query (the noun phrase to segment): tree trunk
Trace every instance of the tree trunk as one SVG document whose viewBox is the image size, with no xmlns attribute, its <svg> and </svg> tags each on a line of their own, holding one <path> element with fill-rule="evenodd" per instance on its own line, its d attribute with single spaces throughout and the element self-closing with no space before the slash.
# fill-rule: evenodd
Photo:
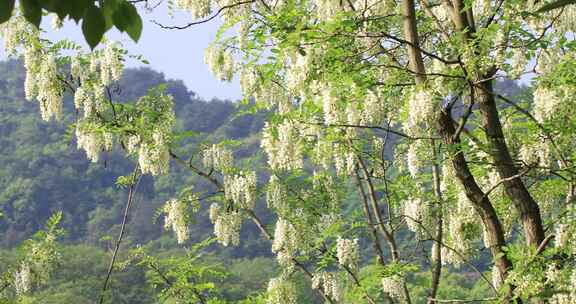
<svg viewBox="0 0 576 304">
<path fill-rule="evenodd" d="M 480 84 L 478 89 L 476 90 L 477 94 L 481 119 L 481 123 L 488 141 L 488 151 L 495 163 L 496 168 L 499 174 L 502 179 L 510 178 L 519 174 L 518 168 L 516 167 L 507 147 L 499 118 L 498 110 L 496 105 L 491 81 L 487 81 Z M 545 237 L 539 207 L 525 186 L 521 178 L 512 178 L 503 182 L 507 196 L 511 199 L 519 213 L 524 232 L 525 237 L 528 244 L 536 248 L 541 244 Z"/>
</svg>

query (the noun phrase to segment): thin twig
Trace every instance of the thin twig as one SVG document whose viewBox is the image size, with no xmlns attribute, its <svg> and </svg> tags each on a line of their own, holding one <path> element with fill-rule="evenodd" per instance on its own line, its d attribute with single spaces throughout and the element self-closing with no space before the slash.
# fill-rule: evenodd
<svg viewBox="0 0 576 304">
<path fill-rule="evenodd" d="M 104 282 L 99 300 L 99 304 L 102 304 L 104 301 L 105 292 L 108 288 L 108 284 L 112 274 L 119 249 L 124 235 L 128 217 L 133 201 L 135 191 L 136 191 L 138 186 L 141 179 L 141 175 L 139 175 L 139 166 L 137 165 L 134 170 L 130 187 L 129 188 L 128 196 L 124 214 L 119 235 L 115 245 L 115 247 Z"/>
<path fill-rule="evenodd" d="M 165 29 L 173 30 L 174 29 L 181 30 L 189 28 L 195 25 L 206 23 L 214 19 L 220 15 L 223 11 L 240 5 L 253 3 L 256 1 L 252 0 L 241 2 L 231 4 L 229 5 L 223 6 L 213 15 L 203 20 L 188 23 L 188 24 L 181 26 L 167 26 L 160 23 L 155 20 L 150 21 L 160 27 L 160 28 Z"/>
</svg>

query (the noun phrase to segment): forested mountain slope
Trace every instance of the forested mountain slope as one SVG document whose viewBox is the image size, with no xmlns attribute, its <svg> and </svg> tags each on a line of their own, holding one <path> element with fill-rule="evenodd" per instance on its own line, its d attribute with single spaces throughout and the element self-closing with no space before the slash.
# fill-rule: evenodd
<svg viewBox="0 0 576 304">
<path fill-rule="evenodd" d="M 82 152 L 77 149 L 72 129 L 66 131 L 66 126 L 76 118 L 68 114 L 62 122 L 43 122 L 38 114 L 38 104 L 27 102 L 23 96 L 24 69 L 19 61 L 9 61 L 0 64 L 0 152 L 0 210 L 3 215 L 0 219 L 0 244 L 4 246 L 14 245 L 38 229 L 53 212 L 61 209 L 64 213 L 64 226 L 68 232 L 68 239 L 94 241 L 107 234 L 120 219 L 125 193 L 115 185 L 116 177 L 130 173 L 132 165 L 116 153 L 109 153 L 98 163 L 91 163 Z M 255 120 L 253 116 L 234 117 L 235 106 L 232 102 L 219 100 L 203 101 L 186 88 L 181 81 L 166 80 L 163 74 L 143 68 L 127 70 L 115 91 L 121 100 L 134 100 L 146 94 L 148 89 L 162 84 L 166 84 L 166 91 L 174 97 L 176 113 L 180 122 L 178 129 L 197 132 L 191 140 L 198 142 L 219 134 L 234 138 L 244 138 L 255 132 L 262 125 L 261 120 Z M 154 212 L 163 202 L 166 191 L 172 191 L 181 186 L 174 183 L 189 174 L 176 170 L 174 174 L 154 183 L 151 178 L 144 179 L 139 191 L 141 202 L 132 220 L 137 223 L 132 228 L 132 235 L 150 240 L 159 236 L 161 225 L 151 225 Z M 74 113 L 71 97 L 65 103 L 67 113 Z"/>
</svg>

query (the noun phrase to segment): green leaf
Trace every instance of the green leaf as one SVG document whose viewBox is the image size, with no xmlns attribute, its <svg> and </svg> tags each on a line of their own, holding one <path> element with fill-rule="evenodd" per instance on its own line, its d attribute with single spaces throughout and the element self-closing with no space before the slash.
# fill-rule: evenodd
<svg viewBox="0 0 576 304">
<path fill-rule="evenodd" d="M 55 13 L 62 19 L 66 17 L 69 8 L 68 5 L 67 1 L 51 0 L 44 0 L 39 2 L 39 4 L 44 10 Z"/>
<path fill-rule="evenodd" d="M 0 24 L 5 22 L 9 20 L 12 14 L 14 7 L 15 0 L 0 0 Z"/>
<path fill-rule="evenodd" d="M 73 1 L 68 2 L 68 13 L 70 17 L 78 23 L 82 18 L 85 15 L 86 11 L 90 5 L 91 4 L 90 0 L 77 0 Z"/>
<path fill-rule="evenodd" d="M 82 26 L 82 30 L 85 38 L 90 47 L 93 49 L 99 44 L 103 36 L 106 31 L 105 19 L 100 9 L 95 6 L 90 6 L 86 11 L 83 18 Z"/>
<path fill-rule="evenodd" d="M 29 22 L 33 24 L 37 27 L 40 25 L 42 16 L 42 10 L 38 0 L 22 0 L 20 1 L 21 7 L 21 9 L 24 16 Z"/>
<path fill-rule="evenodd" d="M 576 0 L 557 0 L 559 1 L 552 2 L 545 5 L 539 9 L 538 8 L 537 13 L 542 13 L 555 9 L 563 7 L 567 5 L 574 4 L 576 4 Z"/>
<path fill-rule="evenodd" d="M 114 14 L 119 7 L 121 3 L 120 0 L 106 0 L 103 5 L 102 10 L 104 17 L 106 21 L 106 30 L 109 30 L 114 24 L 114 20 L 113 18 Z"/>
<path fill-rule="evenodd" d="M 114 13 L 113 17 L 114 21 L 114 25 L 122 32 L 127 32 L 130 37 L 136 42 L 138 41 L 141 35 L 142 29 L 142 20 L 135 7 L 131 4 L 124 0 L 119 6 Z"/>
</svg>

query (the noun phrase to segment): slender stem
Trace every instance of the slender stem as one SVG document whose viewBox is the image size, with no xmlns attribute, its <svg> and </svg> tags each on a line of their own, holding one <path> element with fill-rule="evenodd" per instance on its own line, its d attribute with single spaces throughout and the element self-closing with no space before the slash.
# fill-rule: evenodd
<svg viewBox="0 0 576 304">
<path fill-rule="evenodd" d="M 137 165 L 133 172 L 132 179 L 129 189 L 127 201 L 121 226 L 120 232 L 117 239 L 113 253 L 100 295 L 99 304 L 102 304 L 104 301 L 105 291 L 107 290 L 117 256 L 122 241 L 124 236 L 130 209 L 133 204 L 134 196 L 138 185 L 141 179 L 141 175 L 139 175 L 139 166 Z"/>
</svg>

